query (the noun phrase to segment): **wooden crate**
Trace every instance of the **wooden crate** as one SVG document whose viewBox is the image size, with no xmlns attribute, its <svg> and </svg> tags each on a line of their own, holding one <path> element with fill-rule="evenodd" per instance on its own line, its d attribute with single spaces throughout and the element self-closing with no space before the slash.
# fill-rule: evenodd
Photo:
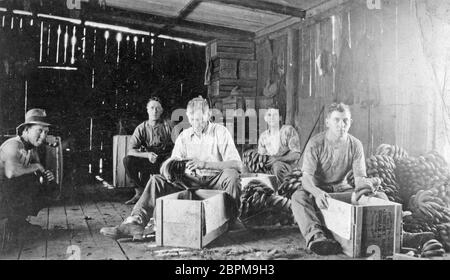
<svg viewBox="0 0 450 280">
<path fill-rule="evenodd" d="M 214 80 L 215 79 L 237 79 L 237 69 L 238 61 L 234 59 L 228 59 L 218 58 L 213 60 L 213 73 L 211 78 Z"/>
<path fill-rule="evenodd" d="M 225 200 L 225 192 L 216 190 L 206 190 L 202 189 L 193 191 L 183 191 L 161 197 L 156 200 L 156 245 L 161 246 L 186 247 L 200 249 L 208 244 L 228 230 L 229 213 L 226 209 Z"/>
<path fill-rule="evenodd" d="M 401 243 L 402 221 L 402 208 L 400 204 L 372 197 L 363 197 L 360 201 L 360 205 L 351 205 L 351 193 L 330 193 L 329 206 L 326 210 L 321 209 L 326 227 L 332 232 L 334 237 L 341 245 L 345 254 L 351 257 L 366 257 L 369 246 L 374 245 L 380 247 L 380 253 L 382 257 L 388 257 L 400 252 Z"/>
<path fill-rule="evenodd" d="M 123 158 L 127 155 L 129 147 L 128 146 L 129 140 L 130 142 L 131 135 L 115 135 L 113 138 L 113 187 L 128 187 L 131 183 L 131 179 L 126 175 L 125 168 L 123 164 Z"/>
<path fill-rule="evenodd" d="M 255 56 L 254 54 L 255 50 L 253 41 L 245 41 L 223 40 L 218 39 L 212 41 L 208 43 L 208 48 L 211 59 L 216 57 L 220 58 L 239 59 L 253 60 Z"/>
<path fill-rule="evenodd" d="M 240 59 L 238 68 L 239 70 L 239 78 L 241 79 L 245 79 L 256 80 L 257 78 L 257 61 L 255 60 L 241 60 Z"/>
<path fill-rule="evenodd" d="M 44 164 L 45 168 L 51 170 L 55 177 L 55 182 L 60 186 L 60 192 L 62 191 L 63 171 L 63 153 L 62 148 L 61 137 L 57 136 L 47 135 L 46 141 L 49 145 L 45 145 L 45 157 Z"/>
<path fill-rule="evenodd" d="M 216 80 L 213 80 L 210 85 L 208 89 L 209 89 L 209 96 L 229 96 L 234 87 L 239 86 L 240 93 L 244 96 L 255 96 L 257 87 L 256 81 L 252 80 L 234 79 L 220 79 Z"/>
</svg>

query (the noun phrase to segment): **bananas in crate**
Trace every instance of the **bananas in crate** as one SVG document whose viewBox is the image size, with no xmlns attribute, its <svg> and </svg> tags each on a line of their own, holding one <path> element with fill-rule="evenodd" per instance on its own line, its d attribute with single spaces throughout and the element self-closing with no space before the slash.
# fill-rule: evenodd
<svg viewBox="0 0 450 280">
<path fill-rule="evenodd" d="M 267 165 L 267 160 L 268 162 L 269 156 L 267 155 L 263 155 L 259 154 L 256 150 L 252 149 L 245 151 L 243 155 L 243 164 L 248 168 L 251 173 L 267 173 L 270 169 Z"/>
<path fill-rule="evenodd" d="M 284 180 L 278 188 L 278 194 L 285 197 L 291 198 L 292 194 L 298 189 L 301 188 L 302 184 L 301 177 L 302 179 L 302 171 L 299 169 L 295 169 L 285 177 Z"/>
<path fill-rule="evenodd" d="M 381 191 L 385 192 L 390 201 L 392 201 L 401 203 L 403 201 L 400 197 L 399 190 L 395 173 L 396 165 L 394 160 L 391 156 L 385 155 L 380 155 L 376 154 L 378 155 L 373 155 L 366 160 L 367 175 L 369 178 L 374 177 L 381 179 Z"/>
<path fill-rule="evenodd" d="M 397 167 L 396 172 L 402 195 L 405 197 L 409 197 L 421 190 L 426 190 L 430 189 L 438 195 L 444 202 L 447 206 L 450 205 L 450 170 L 446 161 L 436 152 L 430 152 L 423 156 L 415 157 L 408 157 L 402 158 L 397 161 Z"/>
<path fill-rule="evenodd" d="M 402 148 L 396 145 L 382 144 L 379 146 L 378 146 L 375 152 L 376 155 L 383 155 L 391 157 L 395 160 L 397 160 L 404 157 L 408 157 L 408 153 Z"/>
<path fill-rule="evenodd" d="M 256 179 L 249 182 L 244 188 L 243 193 L 241 197 L 241 217 L 247 217 L 252 215 L 263 210 L 271 208 L 274 210 L 282 212 L 290 212 L 291 206 L 291 202 L 289 198 L 284 197 L 274 194 L 274 190 L 262 182 Z"/>
<path fill-rule="evenodd" d="M 425 257 L 426 258 L 428 257 L 443 256 L 445 252 L 443 245 L 437 240 L 436 239 L 432 239 L 424 243 L 421 249 L 421 257 Z"/>
</svg>

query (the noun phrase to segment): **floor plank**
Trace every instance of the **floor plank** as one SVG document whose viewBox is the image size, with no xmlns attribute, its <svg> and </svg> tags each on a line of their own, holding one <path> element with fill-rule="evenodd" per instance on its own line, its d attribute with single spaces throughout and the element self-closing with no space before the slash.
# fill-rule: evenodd
<svg viewBox="0 0 450 280">
<path fill-rule="evenodd" d="M 58 260 L 65 259 L 69 256 L 67 253 L 68 248 L 71 244 L 71 240 L 72 230 L 69 226 L 65 205 L 62 206 L 49 208 L 48 238 L 47 239 L 47 250 L 46 259 L 54 260 Z"/>
<path fill-rule="evenodd" d="M 41 226 L 42 232 L 38 235 L 25 237 L 25 240 L 18 241 L 22 243 L 19 259 L 24 260 L 45 259 L 46 254 L 46 250 L 48 230 L 48 221 L 49 208 L 45 208 L 40 211 L 36 217 L 30 217 L 29 223 Z"/>
<path fill-rule="evenodd" d="M 88 226 L 89 230 L 89 237 L 93 242 L 97 248 L 94 250 L 88 250 L 92 253 L 86 256 L 87 259 L 99 259 L 97 258 L 106 259 L 123 260 L 127 258 L 116 241 L 113 240 L 100 234 L 100 230 L 105 224 L 103 218 L 99 213 L 96 206 L 94 202 L 82 203 L 81 208 L 84 214 L 84 219 Z"/>
</svg>

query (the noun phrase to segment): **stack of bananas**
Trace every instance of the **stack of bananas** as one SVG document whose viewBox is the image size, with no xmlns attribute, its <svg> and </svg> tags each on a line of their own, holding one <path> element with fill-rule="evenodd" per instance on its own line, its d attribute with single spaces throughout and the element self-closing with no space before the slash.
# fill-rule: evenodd
<svg viewBox="0 0 450 280">
<path fill-rule="evenodd" d="M 396 145 L 382 144 L 379 146 L 378 146 L 375 152 L 376 155 L 383 155 L 391 157 L 396 161 L 397 160 L 404 157 L 408 157 L 408 153 L 402 148 Z"/>
<path fill-rule="evenodd" d="M 423 245 L 421 249 L 421 257 L 425 257 L 426 258 L 428 257 L 443 256 L 445 252 L 443 245 L 437 240 L 436 239 L 432 239 L 423 244 Z"/>
<path fill-rule="evenodd" d="M 244 188 L 243 193 L 241 196 L 241 217 L 248 217 L 255 214 L 259 212 L 270 208 L 278 212 L 286 212 L 290 213 L 291 203 L 290 199 L 288 198 L 277 195 L 274 194 L 274 190 L 259 180 L 256 179 L 249 182 Z"/>
<path fill-rule="evenodd" d="M 373 155 L 366 160 L 367 175 L 369 178 L 374 177 L 381 179 L 381 186 L 380 190 L 386 193 L 390 201 L 401 203 L 402 199 L 400 198 L 399 189 L 395 173 L 396 165 L 393 158 L 387 155 Z"/>
<path fill-rule="evenodd" d="M 439 225 L 434 224 L 434 223 L 426 218 L 421 214 L 416 212 L 403 218 L 403 229 L 408 232 L 414 233 L 427 232 L 433 232 L 435 236 L 439 236 L 439 231 L 438 229 Z"/>
<path fill-rule="evenodd" d="M 437 225 L 439 239 L 441 240 L 444 246 L 444 249 L 450 251 L 450 223 L 444 223 L 446 224 L 441 224 Z"/>
<path fill-rule="evenodd" d="M 249 170 L 249 172 L 254 173 L 266 173 L 270 170 L 267 164 L 269 157 L 268 155 L 263 155 L 259 154 L 256 150 L 252 149 L 248 150 L 243 153 L 243 163 Z"/>
<path fill-rule="evenodd" d="M 299 169 L 294 169 L 292 172 L 287 175 L 286 176 L 277 191 L 280 196 L 285 196 L 283 197 L 291 198 L 292 194 L 298 189 L 301 188 L 302 184 L 301 178 L 302 176 L 302 171 Z"/>
<path fill-rule="evenodd" d="M 432 190 L 419 190 L 416 194 L 410 197 L 408 205 L 408 208 L 411 212 L 419 214 L 429 221 L 431 221 L 436 224 L 450 222 L 450 209 L 446 207 L 446 205 L 442 199 L 436 195 L 437 193 Z"/>
<path fill-rule="evenodd" d="M 421 190 L 426 190 L 430 189 L 434 192 L 437 192 L 438 196 L 448 205 L 450 205 L 450 171 L 449 166 L 441 156 L 435 152 L 431 152 L 423 156 L 415 157 L 408 157 L 402 158 L 397 161 L 397 166 L 396 173 L 403 197 L 409 197 Z"/>
</svg>

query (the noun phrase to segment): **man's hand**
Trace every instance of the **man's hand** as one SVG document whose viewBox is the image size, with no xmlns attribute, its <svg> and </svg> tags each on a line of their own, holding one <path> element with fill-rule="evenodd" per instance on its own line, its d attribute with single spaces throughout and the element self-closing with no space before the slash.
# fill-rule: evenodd
<svg viewBox="0 0 450 280">
<path fill-rule="evenodd" d="M 197 169 L 205 169 L 206 167 L 206 162 L 197 160 L 191 160 L 186 163 L 186 168 L 191 171 L 193 171 Z"/>
<path fill-rule="evenodd" d="M 43 174 L 48 182 L 50 182 L 54 180 L 55 180 L 54 174 L 49 170 L 45 170 L 43 173 Z"/>
<path fill-rule="evenodd" d="M 157 159 L 158 155 L 153 152 L 148 152 L 148 158 L 151 163 L 155 163 Z"/>
<path fill-rule="evenodd" d="M 272 166 L 278 159 L 278 157 L 273 156 L 269 156 L 267 163 L 268 166 Z"/>
<path fill-rule="evenodd" d="M 316 195 L 315 196 L 315 201 L 317 206 L 321 209 L 327 209 L 329 205 L 327 199 L 330 198 L 329 194 L 323 191 L 321 191 Z"/>
</svg>

